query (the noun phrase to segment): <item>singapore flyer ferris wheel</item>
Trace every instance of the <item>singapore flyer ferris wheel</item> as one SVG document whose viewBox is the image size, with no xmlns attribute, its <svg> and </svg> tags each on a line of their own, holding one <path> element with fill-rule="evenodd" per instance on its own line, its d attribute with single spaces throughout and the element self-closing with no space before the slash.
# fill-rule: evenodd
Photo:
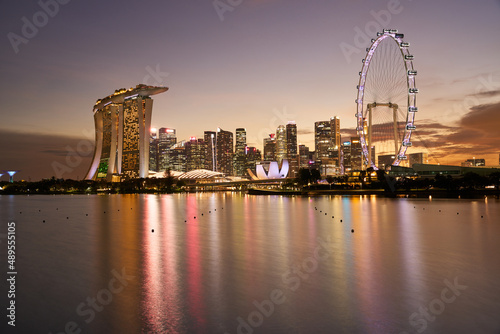
<svg viewBox="0 0 500 334">
<path fill-rule="evenodd" d="M 357 110 L 356 114 L 357 122 L 357 132 L 361 141 L 363 160 L 363 168 L 372 167 L 377 170 L 375 162 L 375 152 L 379 156 L 391 156 L 392 166 L 397 166 L 407 159 L 406 152 L 408 147 L 412 145 L 410 140 L 412 132 L 416 128 L 414 122 L 415 112 L 417 112 L 416 97 L 418 90 L 415 86 L 415 77 L 417 73 L 413 66 L 414 57 L 409 51 L 409 43 L 403 40 L 404 35 L 393 29 L 384 29 L 383 32 L 377 32 L 377 38 L 371 40 L 372 44 L 366 51 L 366 57 L 362 60 L 363 64 L 362 69 L 359 73 L 359 83 L 357 87 Z"/>
</svg>

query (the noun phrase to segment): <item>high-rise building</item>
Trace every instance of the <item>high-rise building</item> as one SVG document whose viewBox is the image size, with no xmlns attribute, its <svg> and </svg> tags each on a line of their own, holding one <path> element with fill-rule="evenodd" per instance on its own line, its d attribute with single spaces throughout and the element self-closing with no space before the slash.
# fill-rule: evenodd
<svg viewBox="0 0 500 334">
<path fill-rule="evenodd" d="M 315 122 L 315 148 L 317 159 L 329 159 L 334 158 L 334 152 L 338 151 L 341 145 L 340 126 L 340 119 L 336 116 L 327 121 L 321 121 Z"/>
<path fill-rule="evenodd" d="M 464 166 L 476 167 L 485 166 L 485 159 L 474 158 L 472 159 L 468 159 L 463 163 L 461 164 Z"/>
<path fill-rule="evenodd" d="M 315 122 L 315 144 L 316 160 L 320 162 L 322 166 L 321 170 L 324 175 L 340 174 L 341 139 L 340 132 L 340 118 L 336 117 L 331 117 L 329 121 L 321 121 Z"/>
<path fill-rule="evenodd" d="M 236 138 L 234 158 L 234 176 L 244 176 L 246 173 L 246 130 L 243 128 L 236 128 Z"/>
<path fill-rule="evenodd" d="M 216 164 L 217 168 L 216 171 L 223 173 L 226 175 L 233 175 L 233 133 L 229 131 L 225 131 L 218 127 L 216 135 Z"/>
<path fill-rule="evenodd" d="M 254 147 L 248 147 L 248 145 L 245 149 L 246 156 L 246 160 L 245 173 L 247 169 L 249 169 L 253 172 L 255 172 L 255 168 L 256 164 L 262 160 L 262 158 L 261 151 L 257 149 Z"/>
<path fill-rule="evenodd" d="M 196 137 L 191 137 L 189 141 L 187 141 L 185 145 L 186 155 L 186 171 L 189 171 L 199 169 L 204 169 L 205 163 L 205 158 L 206 146 L 203 139 L 196 139 Z"/>
<path fill-rule="evenodd" d="M 109 181 L 118 180 L 122 177 L 147 177 L 149 173 L 149 149 L 151 118 L 153 101 L 149 96 L 165 92 L 169 88 L 149 86 L 140 84 L 133 88 L 116 90 L 115 93 L 97 101 L 93 109 L 95 126 L 95 149 L 93 159 L 86 177 L 88 179 L 105 179 Z"/>
<path fill-rule="evenodd" d="M 269 134 L 269 138 L 264 138 L 263 146 L 264 150 L 264 157 L 263 157 L 265 161 L 275 161 L 276 159 L 276 140 L 274 132 L 273 134 Z"/>
<path fill-rule="evenodd" d="M 287 153 L 287 157 L 292 156 L 297 154 L 297 127 L 295 123 L 296 122 L 291 121 L 287 123 L 286 128 L 286 133 Z"/>
<path fill-rule="evenodd" d="M 246 129 L 244 128 L 237 128 L 236 131 L 235 153 L 236 154 L 240 153 L 245 154 L 246 140 Z"/>
<path fill-rule="evenodd" d="M 389 154 L 387 155 L 379 155 L 378 158 L 378 163 L 377 165 L 379 169 L 381 169 L 385 170 L 389 168 L 391 166 L 394 161 L 396 157 L 394 154 Z"/>
<path fill-rule="evenodd" d="M 286 131 L 285 126 L 281 125 L 277 127 L 276 134 L 276 155 L 275 153 L 277 164 L 281 164 L 282 160 L 286 158 L 287 150 Z"/>
<path fill-rule="evenodd" d="M 414 164 L 427 164 L 428 162 L 428 154 L 426 153 L 420 152 L 418 153 L 413 153 L 408 155 L 409 165 L 409 167 L 413 167 Z"/>
<path fill-rule="evenodd" d="M 298 176 L 299 164 L 299 157 L 297 151 L 297 127 L 294 121 L 290 121 L 286 126 L 287 155 L 286 154 L 289 165 L 289 170 L 288 177 L 294 177 Z"/>
<path fill-rule="evenodd" d="M 158 152 L 158 145 L 157 130 L 154 128 L 152 128 L 150 133 L 149 154 L 149 170 L 151 171 L 155 171 L 157 172 L 159 167 L 158 162 L 159 155 Z"/>
<path fill-rule="evenodd" d="M 335 116 L 330 118 L 330 122 L 331 136 L 332 140 L 331 142 L 331 146 L 339 148 L 341 145 L 340 121 L 340 117 Z"/>
<path fill-rule="evenodd" d="M 158 136 L 158 172 L 166 171 L 168 168 L 172 169 L 171 163 L 169 160 L 169 156 L 168 152 L 177 142 L 176 133 L 176 129 L 166 128 L 160 128 Z"/>
<path fill-rule="evenodd" d="M 341 164 L 341 168 L 343 169 L 344 173 L 347 173 L 352 170 L 351 157 L 351 142 L 349 141 L 344 141 L 341 146 L 342 159 Z"/>
<path fill-rule="evenodd" d="M 351 165 L 352 170 L 363 170 L 362 147 L 359 137 L 351 137 L 351 143 L 350 147 L 351 151 L 350 153 Z"/>
<path fill-rule="evenodd" d="M 187 161 L 186 152 L 186 146 L 185 148 L 186 141 L 183 140 L 173 145 L 167 152 L 169 165 L 168 168 L 173 171 L 186 172 L 186 159 Z"/>
<path fill-rule="evenodd" d="M 206 145 L 205 148 L 205 169 L 212 171 L 216 171 L 217 166 L 216 162 L 217 158 L 216 151 L 216 132 L 212 131 L 205 131 L 204 134 L 204 141 Z"/>
<path fill-rule="evenodd" d="M 299 167 L 302 168 L 308 168 L 310 159 L 309 158 L 309 147 L 306 146 L 302 144 L 301 143 L 298 147 L 299 151 Z"/>
<path fill-rule="evenodd" d="M 316 157 L 318 160 L 327 159 L 329 158 L 329 154 L 328 150 L 331 145 L 331 129 L 329 121 L 319 121 L 315 123 L 315 147 Z"/>
</svg>

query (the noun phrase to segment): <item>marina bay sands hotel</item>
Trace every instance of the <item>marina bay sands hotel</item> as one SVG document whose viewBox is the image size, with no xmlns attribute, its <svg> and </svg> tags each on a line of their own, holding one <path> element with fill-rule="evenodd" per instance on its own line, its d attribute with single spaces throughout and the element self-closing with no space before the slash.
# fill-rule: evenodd
<svg viewBox="0 0 500 334">
<path fill-rule="evenodd" d="M 149 139 L 153 101 L 150 96 L 168 91 L 168 87 L 158 87 L 139 84 L 134 88 L 117 90 L 114 94 L 98 100 L 93 108 L 95 127 L 95 147 L 93 160 L 85 179 L 96 180 L 118 181 L 123 177 L 135 178 L 139 177 L 144 178 L 148 176 L 149 168 Z"/>
</svg>

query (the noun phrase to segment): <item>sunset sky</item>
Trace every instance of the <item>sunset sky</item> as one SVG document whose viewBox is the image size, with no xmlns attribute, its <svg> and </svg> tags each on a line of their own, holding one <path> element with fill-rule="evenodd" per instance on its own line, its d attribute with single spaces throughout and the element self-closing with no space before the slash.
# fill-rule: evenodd
<svg viewBox="0 0 500 334">
<path fill-rule="evenodd" d="M 468 158 L 485 158 L 488 165 L 499 165 L 500 141 L 500 0 L 397 1 L 251 0 L 124 1 L 120 2 L 51 0 L 33 1 L 2 0 L 0 64 L 0 171 L 10 169 L 21 170 L 18 178 L 35 180 L 56 175 L 66 178 L 83 178 L 90 163 L 94 129 L 92 108 L 96 100 L 113 93 L 115 89 L 132 87 L 140 83 L 169 86 L 169 92 L 154 96 L 153 126 L 176 128 L 178 140 L 202 136 L 204 130 L 214 130 L 218 127 L 234 132 L 237 127 L 246 127 L 249 145 L 261 148 L 263 136 L 290 120 L 296 120 L 300 141 L 314 150 L 313 122 L 339 115 L 346 137 L 355 126 L 356 88 L 365 50 L 378 28 L 395 28 L 406 35 L 417 71 L 418 111 L 416 118 L 417 132 L 410 152 L 428 152 L 431 163 L 458 164 Z M 38 23 L 35 31 L 24 26 Z"/>
</svg>

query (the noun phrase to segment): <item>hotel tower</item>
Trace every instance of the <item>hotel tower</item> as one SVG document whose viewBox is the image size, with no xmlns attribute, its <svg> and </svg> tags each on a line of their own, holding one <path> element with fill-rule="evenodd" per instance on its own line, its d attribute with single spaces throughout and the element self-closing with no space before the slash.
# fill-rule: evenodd
<svg viewBox="0 0 500 334">
<path fill-rule="evenodd" d="M 133 88 L 116 90 L 115 93 L 97 101 L 93 109 L 95 126 L 95 147 L 93 160 L 86 177 L 87 179 L 96 180 L 104 179 L 108 181 L 118 181 L 123 178 L 147 178 L 149 171 L 149 146 L 151 119 L 153 101 L 150 96 L 168 91 L 168 87 L 161 87 L 149 86 L 140 84 Z"/>
</svg>

